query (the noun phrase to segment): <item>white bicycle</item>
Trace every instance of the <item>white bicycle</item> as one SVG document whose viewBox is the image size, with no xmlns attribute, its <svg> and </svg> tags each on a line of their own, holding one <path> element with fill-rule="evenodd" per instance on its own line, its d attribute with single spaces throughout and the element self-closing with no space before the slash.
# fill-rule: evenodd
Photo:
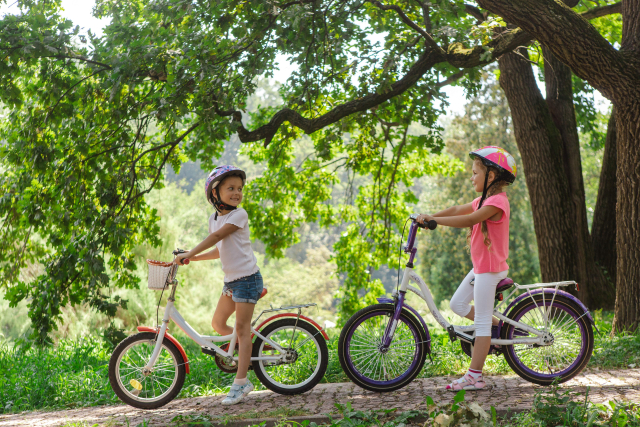
<svg viewBox="0 0 640 427">
<path fill-rule="evenodd" d="M 189 363 L 186 353 L 181 345 L 167 330 L 170 319 L 189 337 L 201 346 L 202 352 L 215 357 L 216 364 L 226 372 L 234 372 L 237 368 L 237 336 L 235 328 L 232 334 L 224 336 L 214 336 L 200 335 L 183 319 L 174 304 L 178 282 L 175 278 L 178 268 L 177 264 L 149 260 L 149 289 L 172 289 L 164 313 L 161 326 L 156 328 L 139 326 L 138 333 L 125 339 L 115 348 L 109 363 L 109 379 L 114 392 L 124 402 L 139 409 L 153 409 L 163 406 L 175 398 L 181 390 L 189 370 Z M 303 393 L 314 387 L 324 377 L 328 362 L 327 334 L 315 321 L 301 314 L 301 309 L 317 305 L 312 303 L 265 310 L 252 322 L 252 338 L 254 337 L 250 367 L 264 386 L 277 393 L 288 395 Z M 281 313 L 270 317 L 254 327 L 260 317 L 266 313 L 296 309 L 297 313 Z M 220 348 L 214 343 L 229 342 Z M 265 287 L 260 297 L 268 293 Z M 175 250 L 174 255 L 185 251 Z"/>
<path fill-rule="evenodd" d="M 386 392 L 399 389 L 410 383 L 421 371 L 427 354 L 431 352 L 431 339 L 426 323 L 417 311 L 405 302 L 406 291 L 413 292 L 422 299 L 435 319 L 448 333 L 451 341 L 460 340 L 463 351 L 471 358 L 475 341 L 475 326 L 451 325 L 439 312 L 427 284 L 415 273 L 413 263 L 417 250 L 415 245 L 418 228 L 436 229 L 437 223 L 433 220 L 425 224 L 417 223 L 418 214 L 413 214 L 407 242 L 402 250 L 410 255 L 398 291 L 393 294 L 393 298 L 377 298 L 379 303 L 361 309 L 346 322 L 338 342 L 339 359 L 347 376 L 360 387 L 375 392 Z M 587 365 L 594 347 L 593 327 L 595 323 L 588 309 L 576 297 L 558 288 L 578 284 L 573 281 L 520 285 L 507 278 L 497 284 L 495 297 L 498 302 L 492 314 L 500 320 L 496 337 L 492 337 L 490 352 L 503 355 L 514 372 L 526 380 L 539 385 L 549 385 L 556 381 L 563 383 L 578 375 Z M 517 291 L 524 291 L 501 312 L 501 306 Z M 512 291 L 504 298 L 503 293 L 513 287 Z"/>
</svg>

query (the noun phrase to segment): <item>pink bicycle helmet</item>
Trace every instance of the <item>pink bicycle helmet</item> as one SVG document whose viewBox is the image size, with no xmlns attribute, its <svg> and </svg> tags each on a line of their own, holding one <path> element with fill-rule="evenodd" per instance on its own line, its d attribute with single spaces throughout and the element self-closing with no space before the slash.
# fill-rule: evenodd
<svg viewBox="0 0 640 427">
<path fill-rule="evenodd" d="M 205 194 L 208 202 L 213 205 L 218 213 L 222 210 L 234 210 L 236 207 L 223 203 L 220 199 L 220 195 L 218 187 L 217 187 L 220 182 L 227 177 L 232 176 L 238 176 L 243 180 L 243 184 L 246 180 L 246 173 L 241 169 L 231 165 L 224 165 L 215 168 L 209 175 L 205 183 Z M 215 188 L 217 195 L 217 199 L 213 197 L 213 191 Z"/>
<path fill-rule="evenodd" d="M 488 189 L 495 183 L 501 180 L 503 180 L 510 184 L 514 182 L 516 178 L 517 169 L 515 160 L 512 155 L 502 148 L 495 146 L 486 146 L 469 153 L 470 157 L 475 160 L 477 157 L 485 166 L 497 168 L 500 175 L 487 187 L 488 177 L 489 173 L 485 174 L 485 179 L 482 197 L 479 204 L 478 209 L 481 207 L 486 197 Z"/>
</svg>

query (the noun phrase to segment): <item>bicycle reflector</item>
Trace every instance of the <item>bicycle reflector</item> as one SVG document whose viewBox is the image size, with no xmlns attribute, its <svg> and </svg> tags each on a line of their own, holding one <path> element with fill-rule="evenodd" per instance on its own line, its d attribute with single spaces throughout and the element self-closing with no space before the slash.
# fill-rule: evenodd
<svg viewBox="0 0 640 427">
<path fill-rule="evenodd" d="M 498 293 L 497 295 L 496 293 L 496 299 L 500 301 L 503 301 L 503 295 L 502 293 Z"/>
</svg>

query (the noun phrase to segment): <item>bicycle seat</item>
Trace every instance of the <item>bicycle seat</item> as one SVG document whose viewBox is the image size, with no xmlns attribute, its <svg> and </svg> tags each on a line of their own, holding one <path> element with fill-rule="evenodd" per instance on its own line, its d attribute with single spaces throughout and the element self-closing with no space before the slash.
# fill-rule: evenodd
<svg viewBox="0 0 640 427">
<path fill-rule="evenodd" d="M 508 278 L 505 278 L 499 282 L 496 288 L 496 293 L 499 293 L 505 291 L 513 286 L 514 283 L 512 279 Z"/>
<path fill-rule="evenodd" d="M 266 295 L 268 291 L 267 288 L 263 288 L 263 289 L 259 297 L 259 299 L 260 299 Z"/>
</svg>

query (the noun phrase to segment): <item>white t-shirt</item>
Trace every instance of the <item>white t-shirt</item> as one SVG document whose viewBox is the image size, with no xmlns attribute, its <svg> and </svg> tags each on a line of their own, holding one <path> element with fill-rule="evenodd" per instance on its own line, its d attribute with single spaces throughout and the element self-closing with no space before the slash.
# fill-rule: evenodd
<svg viewBox="0 0 640 427">
<path fill-rule="evenodd" d="M 254 254 L 251 246 L 247 212 L 242 207 L 222 216 L 218 213 L 217 220 L 215 213 L 210 216 L 209 221 L 209 233 L 215 232 L 221 228 L 226 224 L 232 224 L 240 228 L 215 244 L 219 251 L 223 271 L 225 275 L 224 279 L 225 283 L 231 282 L 243 277 L 249 276 L 259 271 L 256 258 Z"/>
</svg>

